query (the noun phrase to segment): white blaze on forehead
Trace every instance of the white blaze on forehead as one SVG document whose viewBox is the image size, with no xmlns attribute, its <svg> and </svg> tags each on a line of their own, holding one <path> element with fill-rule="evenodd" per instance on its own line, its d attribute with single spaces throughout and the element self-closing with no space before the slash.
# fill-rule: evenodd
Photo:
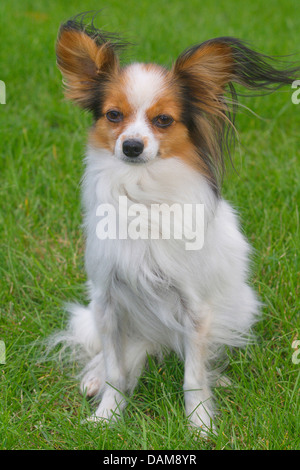
<svg viewBox="0 0 300 470">
<path fill-rule="evenodd" d="M 166 85 L 165 80 L 165 74 L 163 69 L 156 66 L 147 66 L 144 64 L 135 63 L 137 64 L 130 65 L 126 70 L 126 96 L 131 106 L 136 110 L 141 110 L 146 111 L 155 101 L 162 92 Z"/>
<path fill-rule="evenodd" d="M 128 124 L 118 138 L 115 145 L 115 155 L 119 158 L 124 159 L 123 146 L 123 142 L 128 139 L 138 139 L 143 141 L 144 149 L 140 157 L 145 162 L 156 158 L 159 151 L 159 141 L 154 134 L 146 114 L 148 109 L 155 103 L 166 87 L 165 71 L 160 66 L 140 64 L 136 63 L 129 66 L 125 69 L 125 91 L 128 102 L 132 110 L 132 114 L 128 120 Z"/>
</svg>

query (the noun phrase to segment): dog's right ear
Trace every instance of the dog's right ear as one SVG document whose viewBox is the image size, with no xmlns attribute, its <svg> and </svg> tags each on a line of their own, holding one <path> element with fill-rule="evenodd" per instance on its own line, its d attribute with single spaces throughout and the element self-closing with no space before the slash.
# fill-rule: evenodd
<svg viewBox="0 0 300 470">
<path fill-rule="evenodd" d="M 60 30 L 56 46 L 57 64 L 64 78 L 65 90 L 65 96 L 78 104 L 82 107 L 91 111 L 95 114 L 99 113 L 99 106 L 105 85 L 119 69 L 119 61 L 112 43 L 108 41 L 99 45 L 94 39 L 84 32 L 62 26 Z"/>
</svg>

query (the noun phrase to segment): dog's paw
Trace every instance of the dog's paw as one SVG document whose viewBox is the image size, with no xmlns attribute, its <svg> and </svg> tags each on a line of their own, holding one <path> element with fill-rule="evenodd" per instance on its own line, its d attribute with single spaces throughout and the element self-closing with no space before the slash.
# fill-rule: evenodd
<svg viewBox="0 0 300 470">
<path fill-rule="evenodd" d="M 105 371 L 103 353 L 102 351 L 89 361 L 82 373 L 82 379 L 80 385 L 80 392 L 88 397 L 93 397 L 97 395 L 100 395 L 102 387 L 105 385 Z"/>
<path fill-rule="evenodd" d="M 87 418 L 86 418 L 84 422 L 87 423 L 91 423 L 95 425 L 93 426 L 98 426 L 109 425 L 116 421 L 120 418 L 120 416 L 116 411 L 115 409 L 102 408 L 100 409 L 98 408 L 96 412 Z"/>
<path fill-rule="evenodd" d="M 100 393 L 101 387 L 101 382 L 100 378 L 89 374 L 83 378 L 80 385 L 80 389 L 81 393 L 87 397 L 93 397 Z"/>
<path fill-rule="evenodd" d="M 102 418 L 98 416 L 97 417 L 95 413 L 83 420 L 83 424 L 87 424 L 92 423 L 95 427 L 107 424 L 109 421 L 108 419 Z"/>
<path fill-rule="evenodd" d="M 202 437 L 207 438 L 211 435 L 215 433 L 215 428 L 214 424 L 212 420 L 212 413 L 209 413 L 204 406 L 200 406 L 195 410 L 188 416 L 190 428 L 193 432 L 195 432 Z"/>
</svg>

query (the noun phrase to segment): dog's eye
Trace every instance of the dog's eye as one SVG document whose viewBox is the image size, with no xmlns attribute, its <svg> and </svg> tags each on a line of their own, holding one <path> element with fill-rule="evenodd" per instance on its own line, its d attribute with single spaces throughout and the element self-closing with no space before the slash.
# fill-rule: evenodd
<svg viewBox="0 0 300 470">
<path fill-rule="evenodd" d="M 118 123 L 122 121 L 123 119 L 123 115 L 120 111 L 116 110 L 111 110 L 106 113 L 106 118 L 111 122 Z"/>
<path fill-rule="evenodd" d="M 174 120 L 171 116 L 162 114 L 157 116 L 152 121 L 155 126 L 162 128 L 168 127 L 172 124 Z"/>
</svg>

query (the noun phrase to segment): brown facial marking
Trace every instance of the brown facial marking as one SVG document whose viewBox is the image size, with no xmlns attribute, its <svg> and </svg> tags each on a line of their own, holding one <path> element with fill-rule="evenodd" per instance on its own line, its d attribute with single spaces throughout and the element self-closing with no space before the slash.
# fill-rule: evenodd
<svg viewBox="0 0 300 470">
<path fill-rule="evenodd" d="M 103 102 L 101 117 L 96 122 L 90 132 L 90 138 L 93 145 L 100 148 L 104 148 L 112 152 L 114 150 L 116 139 L 122 134 L 132 118 L 133 111 L 127 99 L 124 89 L 124 82 L 123 75 L 120 74 L 107 85 L 105 96 Z M 123 120 L 117 123 L 111 122 L 107 119 L 106 112 L 116 110 L 121 112 L 123 116 Z"/>
<path fill-rule="evenodd" d="M 165 158 L 177 157 L 181 159 L 187 164 L 191 166 L 198 171 L 208 176 L 208 169 L 197 153 L 195 147 L 191 141 L 188 130 L 184 122 L 181 121 L 182 110 L 179 95 L 179 91 L 177 86 L 174 82 L 170 73 L 166 78 L 166 87 L 162 94 L 154 105 L 147 110 L 147 114 L 150 124 L 157 115 L 164 114 L 171 116 L 174 120 L 172 124 L 165 128 L 159 128 L 152 124 L 152 129 L 160 143 L 159 154 L 161 158 Z"/>
</svg>

